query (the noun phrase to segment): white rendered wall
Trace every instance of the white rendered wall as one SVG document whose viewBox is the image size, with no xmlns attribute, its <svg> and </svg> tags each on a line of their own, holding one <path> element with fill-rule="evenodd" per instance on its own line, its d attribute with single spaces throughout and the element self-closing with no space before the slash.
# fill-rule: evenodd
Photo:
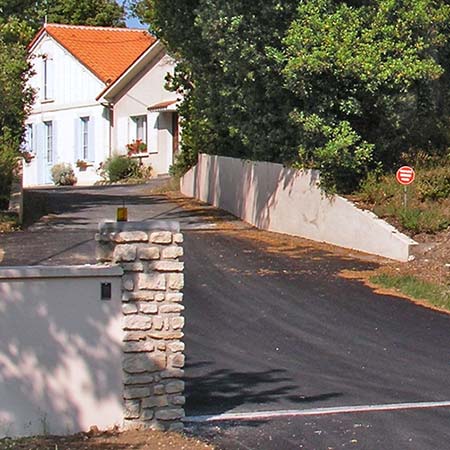
<svg viewBox="0 0 450 450">
<path fill-rule="evenodd" d="M 94 424 L 102 429 L 122 424 L 123 416 L 122 389 L 122 313 L 120 284 L 122 270 L 117 267 L 74 266 L 70 267 L 52 267 L 0 268 L 0 439 L 5 436 L 21 436 L 41 434 L 67 434 L 88 429 Z M 112 283 L 112 300 L 100 300 L 100 285 L 103 281 Z"/>
<path fill-rule="evenodd" d="M 171 124 L 171 114 L 148 112 L 147 107 L 163 102 L 177 99 L 177 93 L 167 91 L 164 87 L 167 73 L 173 73 L 175 63 L 173 59 L 168 56 L 162 51 L 153 61 L 151 66 L 146 68 L 144 72 L 137 76 L 133 84 L 127 87 L 127 91 L 120 94 L 113 100 L 114 105 L 114 125 L 112 145 L 113 151 L 120 154 L 126 153 L 126 145 L 133 140 L 132 125 L 130 117 L 142 115 L 147 115 L 147 136 L 149 156 L 142 161 L 152 166 L 155 174 L 162 173 L 167 173 L 172 162 L 172 137 L 170 132 Z"/>
<path fill-rule="evenodd" d="M 95 100 L 96 96 L 104 89 L 105 85 L 61 46 L 51 38 L 45 37 L 35 48 L 31 59 L 36 73 L 30 80 L 30 86 L 36 90 L 36 97 L 32 112 L 27 120 L 28 124 L 41 124 L 46 121 L 53 121 L 55 128 L 55 154 L 54 163 L 63 162 L 71 163 L 79 180 L 79 184 L 89 184 L 98 179 L 95 170 L 101 162 L 105 160 L 109 152 L 109 122 L 106 109 Z M 95 153 L 94 165 L 85 172 L 80 173 L 74 164 L 78 158 L 76 146 L 77 140 L 75 136 L 76 130 L 75 121 L 88 116 L 94 120 L 94 130 L 93 134 Z M 36 156 L 31 163 L 24 165 L 24 186 L 41 184 L 45 182 L 42 177 L 43 163 L 42 153 L 36 148 Z M 50 97 L 47 101 L 42 96 L 43 86 L 43 55 L 47 56 L 51 68 L 49 72 L 49 83 Z M 35 142 L 35 147 L 43 144 Z"/>
<path fill-rule="evenodd" d="M 238 159 L 201 154 L 197 165 L 188 172 L 181 180 L 181 191 L 184 195 L 196 198 L 228 211 L 255 226 L 262 229 L 298 236 L 378 255 L 397 260 L 406 261 L 410 258 L 412 248 L 416 243 L 370 212 L 358 209 L 354 204 L 339 196 L 327 197 L 318 187 L 318 171 L 302 171 L 286 168 L 279 164 L 243 161 Z"/>
</svg>

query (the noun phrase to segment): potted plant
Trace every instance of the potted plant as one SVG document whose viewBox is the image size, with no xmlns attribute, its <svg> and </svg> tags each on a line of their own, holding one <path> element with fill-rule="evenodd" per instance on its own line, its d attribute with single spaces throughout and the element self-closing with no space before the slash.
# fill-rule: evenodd
<svg viewBox="0 0 450 450">
<path fill-rule="evenodd" d="M 137 139 L 126 145 L 127 151 L 127 155 L 130 156 L 142 154 L 147 152 L 147 144 L 145 143 L 140 139 Z"/>
<path fill-rule="evenodd" d="M 90 165 L 87 161 L 80 159 L 79 158 L 76 162 L 76 167 L 81 171 L 85 171 Z"/>
</svg>

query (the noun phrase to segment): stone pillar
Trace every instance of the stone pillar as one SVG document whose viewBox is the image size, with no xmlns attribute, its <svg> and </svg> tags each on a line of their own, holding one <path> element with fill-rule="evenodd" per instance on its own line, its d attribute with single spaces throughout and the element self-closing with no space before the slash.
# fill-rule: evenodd
<svg viewBox="0 0 450 450">
<path fill-rule="evenodd" d="M 123 324 L 124 428 L 150 428 L 168 430 L 182 429 L 183 425 L 181 420 L 184 416 L 184 355 L 183 330 L 184 323 L 182 297 L 184 263 L 178 260 L 183 254 L 183 237 L 179 230 L 179 223 L 170 221 L 101 223 L 97 237 L 97 261 L 119 264 L 125 270 L 122 279 Z"/>
</svg>

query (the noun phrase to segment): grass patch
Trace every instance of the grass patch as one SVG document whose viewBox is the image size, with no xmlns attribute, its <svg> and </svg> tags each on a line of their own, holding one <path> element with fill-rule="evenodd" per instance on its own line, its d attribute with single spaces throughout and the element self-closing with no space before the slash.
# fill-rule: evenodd
<svg viewBox="0 0 450 450">
<path fill-rule="evenodd" d="M 444 286 L 435 284 L 421 280 L 411 275 L 398 275 L 380 274 L 370 278 L 370 281 L 385 288 L 393 289 L 417 300 L 423 300 L 433 306 L 445 309 L 450 311 L 450 283 L 448 286 Z"/>
<path fill-rule="evenodd" d="M 3 233 L 12 231 L 16 230 L 20 227 L 17 214 L 12 212 L 6 212 L 0 211 L 0 233 Z"/>
</svg>

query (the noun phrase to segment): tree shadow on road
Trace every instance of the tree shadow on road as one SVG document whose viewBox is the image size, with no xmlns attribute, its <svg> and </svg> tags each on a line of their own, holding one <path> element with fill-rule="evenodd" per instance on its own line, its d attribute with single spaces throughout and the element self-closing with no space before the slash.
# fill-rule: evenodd
<svg viewBox="0 0 450 450">
<path fill-rule="evenodd" d="M 274 369 L 262 371 L 242 372 L 225 369 L 206 370 L 208 366 L 213 366 L 212 362 L 203 361 L 198 363 L 186 365 L 186 394 L 187 398 L 186 415 L 213 415 L 228 412 L 234 412 L 235 408 L 245 405 L 245 412 L 268 411 L 268 406 L 278 408 L 287 402 L 300 408 L 305 405 L 313 404 L 342 396 L 342 393 L 330 392 L 309 396 L 298 394 L 299 388 L 287 374 L 285 369 Z M 198 375 L 194 374 L 198 370 L 203 372 Z"/>
</svg>

